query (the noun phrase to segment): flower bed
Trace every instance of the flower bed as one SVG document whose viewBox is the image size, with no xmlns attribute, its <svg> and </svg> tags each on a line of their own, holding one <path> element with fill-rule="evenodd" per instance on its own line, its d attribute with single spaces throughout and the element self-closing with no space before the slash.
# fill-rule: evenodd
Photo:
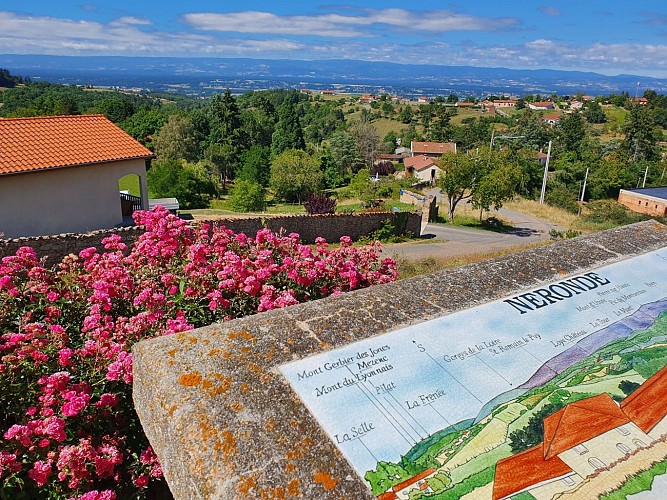
<svg viewBox="0 0 667 500">
<path fill-rule="evenodd" d="M 161 467 L 144 434 L 132 404 L 132 345 L 139 340 L 173 333 L 397 279 L 395 262 L 390 259 L 379 260 L 379 243 L 355 249 L 348 237 L 342 237 L 340 247 L 331 251 L 324 240 L 318 239 L 314 248 L 301 244 L 298 234 L 283 237 L 263 229 L 253 238 L 222 228 L 189 230 L 186 223 L 159 206 L 155 211 L 134 213 L 136 221 L 147 229 L 129 250 L 116 234 L 105 239 L 103 254 L 91 247 L 49 269 L 43 267 L 30 247 L 21 248 L 15 255 L 3 258 L 0 267 L 0 433 L 0 498 L 65 498 L 104 499 L 141 497 L 152 483 L 163 481 Z"/>
</svg>

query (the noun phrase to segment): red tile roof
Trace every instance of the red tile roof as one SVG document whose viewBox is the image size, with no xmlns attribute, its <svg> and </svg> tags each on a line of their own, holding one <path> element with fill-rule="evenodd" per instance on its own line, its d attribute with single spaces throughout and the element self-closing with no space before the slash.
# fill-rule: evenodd
<svg viewBox="0 0 667 500">
<path fill-rule="evenodd" d="M 414 170 L 420 171 L 433 166 L 440 167 L 439 163 L 435 159 L 422 155 L 410 157 L 404 159 L 404 164 L 406 168 L 414 168 Z"/>
<path fill-rule="evenodd" d="M 397 492 L 402 490 L 411 485 L 418 482 L 418 481 L 427 477 L 435 473 L 436 469 L 430 468 L 396 485 L 392 488 L 393 492 Z"/>
<path fill-rule="evenodd" d="M 630 417 L 643 431 L 648 433 L 655 425 L 667 415 L 667 365 L 647 380 L 634 392 L 623 400 L 620 406 L 624 413 Z"/>
<path fill-rule="evenodd" d="M 564 408 L 544 419 L 543 457 L 547 460 L 575 446 L 631 421 L 616 404 L 607 393 L 603 394 L 585 399 L 569 404 Z"/>
<path fill-rule="evenodd" d="M 399 497 L 392 491 L 388 491 L 381 494 L 377 497 L 377 500 L 398 500 Z"/>
<path fill-rule="evenodd" d="M 436 154 L 443 154 L 446 152 L 456 152 L 456 143 L 450 142 L 446 143 L 438 142 L 412 142 L 412 150 L 413 154 L 421 154 L 425 153 Z"/>
<path fill-rule="evenodd" d="M 572 469 L 568 466 L 557 456 L 544 461 L 542 445 L 538 445 L 525 451 L 501 460 L 497 462 L 492 496 L 493 500 L 501 499 L 517 493 L 525 489 L 539 484 L 545 481 L 553 480 L 572 473 Z"/>
<path fill-rule="evenodd" d="M 129 159 L 152 158 L 154 154 L 102 115 L 79 115 L 4 119 L 0 119 L 0 175 L 4 175 Z"/>
</svg>

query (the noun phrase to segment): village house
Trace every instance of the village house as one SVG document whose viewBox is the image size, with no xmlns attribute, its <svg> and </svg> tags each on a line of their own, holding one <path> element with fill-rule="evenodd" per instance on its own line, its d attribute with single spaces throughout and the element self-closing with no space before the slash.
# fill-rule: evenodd
<svg viewBox="0 0 667 500">
<path fill-rule="evenodd" d="M 457 151 L 456 143 L 452 142 L 445 143 L 439 142 L 425 142 L 411 141 L 411 145 L 410 149 L 412 156 L 422 155 L 434 158 L 438 158 L 448 152 L 456 153 Z"/>
<path fill-rule="evenodd" d="M 649 215 L 662 217 L 667 215 L 667 186 L 661 187 L 642 188 L 632 189 L 621 189 L 619 193 L 618 202 L 635 212 Z"/>
<path fill-rule="evenodd" d="M 507 499 L 522 492 L 528 492 L 538 500 L 549 498 L 573 488 L 587 477 L 603 470 L 607 470 L 620 460 L 624 460 L 637 450 L 648 447 L 658 439 L 667 434 L 667 401 L 664 397 L 664 392 L 667 388 L 667 365 L 647 380 L 618 406 L 606 393 L 571 403 L 564 408 L 544 419 L 544 436 L 542 444 L 497 462 L 493 490 L 493 500 Z"/>
<path fill-rule="evenodd" d="M 631 99 L 632 102 L 638 104 L 642 106 L 644 106 L 648 105 L 648 99 L 643 97 L 635 97 Z"/>
<path fill-rule="evenodd" d="M 543 116 L 544 123 L 554 126 L 558 124 L 561 118 L 561 116 L 557 114 L 548 114 Z"/>
<path fill-rule="evenodd" d="M 436 475 L 438 471 L 436 469 L 430 468 L 394 486 L 391 490 L 382 494 L 377 497 L 378 500 L 409 500 L 411 491 L 417 490 L 423 494 L 428 495 L 434 492 L 428 483 L 428 479 Z"/>
<path fill-rule="evenodd" d="M 535 110 L 550 110 L 555 109 L 555 105 L 553 102 L 549 101 L 544 101 L 542 102 L 531 102 L 527 103 L 527 105 L 530 109 Z"/>
<path fill-rule="evenodd" d="M 148 196 L 146 180 L 147 161 L 155 157 L 153 153 L 135 140 L 102 115 L 82 115 L 0 119 L 0 232 L 7 238 L 86 232 L 92 230 L 112 228 L 123 224 L 124 216 L 129 216 L 134 209 L 148 209 Z M 119 179 L 129 175 L 136 176 L 141 193 L 137 198 L 119 193 Z"/>
<path fill-rule="evenodd" d="M 443 175 L 444 173 L 438 161 L 434 158 L 423 155 L 413 156 L 414 157 L 405 158 L 403 162 L 405 166 L 405 177 L 414 177 L 414 178 L 434 185 L 437 179 Z"/>
</svg>

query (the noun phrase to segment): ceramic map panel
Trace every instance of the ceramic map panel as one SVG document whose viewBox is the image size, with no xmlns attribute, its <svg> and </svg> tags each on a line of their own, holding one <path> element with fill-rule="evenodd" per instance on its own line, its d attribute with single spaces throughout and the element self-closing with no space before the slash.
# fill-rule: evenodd
<svg viewBox="0 0 667 500">
<path fill-rule="evenodd" d="M 282 366 L 281 371 L 338 448 L 381 499 L 494 498 L 550 498 L 565 494 L 564 498 L 596 498 L 604 491 L 627 488 L 628 478 L 635 478 L 649 495 L 667 494 L 667 484 L 659 477 L 667 468 L 667 251 L 662 249 L 471 309 L 367 339 Z"/>
</svg>

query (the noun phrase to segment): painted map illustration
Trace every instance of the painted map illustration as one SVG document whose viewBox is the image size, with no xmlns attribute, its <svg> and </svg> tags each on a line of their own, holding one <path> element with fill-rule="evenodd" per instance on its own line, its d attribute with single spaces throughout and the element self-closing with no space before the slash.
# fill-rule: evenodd
<svg viewBox="0 0 667 500">
<path fill-rule="evenodd" d="M 667 333 L 667 248 L 529 290 L 485 305 L 381 335 L 282 366 L 281 371 L 339 449 L 381 500 L 458 499 L 667 498 Z"/>
</svg>

